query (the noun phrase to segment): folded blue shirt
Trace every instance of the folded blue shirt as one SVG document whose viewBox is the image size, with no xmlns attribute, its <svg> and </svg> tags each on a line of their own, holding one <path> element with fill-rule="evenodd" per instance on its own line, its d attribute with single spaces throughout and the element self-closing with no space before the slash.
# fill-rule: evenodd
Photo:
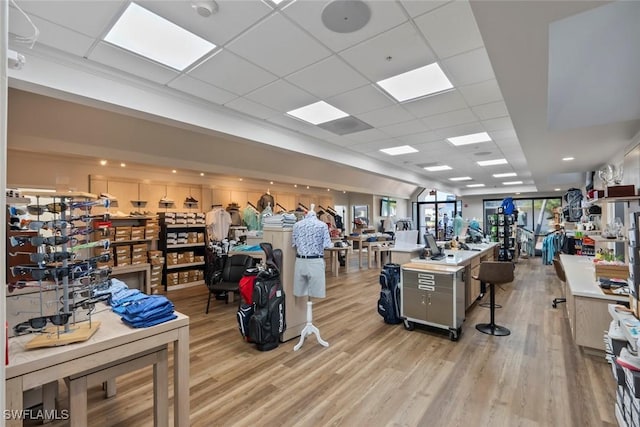
<svg viewBox="0 0 640 427">
<path fill-rule="evenodd" d="M 172 320 L 177 318 L 177 314 L 171 313 L 172 314 L 167 314 L 163 316 L 152 319 L 148 319 L 144 321 L 140 322 L 131 322 L 127 321 L 123 316 L 122 321 L 126 324 L 130 326 L 135 328 L 148 327 L 152 326 Z"/>
</svg>

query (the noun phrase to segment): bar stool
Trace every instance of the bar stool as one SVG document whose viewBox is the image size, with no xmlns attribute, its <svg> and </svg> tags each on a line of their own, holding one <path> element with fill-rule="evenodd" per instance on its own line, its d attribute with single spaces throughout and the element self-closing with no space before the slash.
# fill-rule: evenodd
<svg viewBox="0 0 640 427">
<path fill-rule="evenodd" d="M 565 274 L 564 269 L 559 259 L 554 257 L 553 262 L 554 267 L 556 274 L 558 278 L 563 284 L 566 283 L 566 278 Z M 566 303 L 566 297 L 553 298 L 552 304 L 553 308 L 557 308 L 557 303 Z"/>
<path fill-rule="evenodd" d="M 490 285 L 490 323 L 482 323 L 476 324 L 476 329 L 483 333 L 498 336 L 506 336 L 510 334 L 510 330 L 504 327 L 495 324 L 495 285 L 508 283 L 514 281 L 514 271 L 515 267 L 512 262 L 488 261 L 480 262 L 479 275 L 473 278 Z"/>
</svg>

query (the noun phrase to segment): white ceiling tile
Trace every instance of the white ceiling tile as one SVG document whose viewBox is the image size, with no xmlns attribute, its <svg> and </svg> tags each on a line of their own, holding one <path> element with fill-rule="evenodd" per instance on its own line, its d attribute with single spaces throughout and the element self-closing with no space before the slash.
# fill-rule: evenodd
<svg viewBox="0 0 640 427">
<path fill-rule="evenodd" d="M 497 141 L 499 140 L 512 138 L 517 139 L 517 135 L 514 129 L 508 129 L 504 130 L 498 130 L 489 132 L 489 133 L 492 138 L 492 139 Z"/>
<path fill-rule="evenodd" d="M 305 67 L 328 56 L 332 53 L 301 29 L 279 14 L 275 14 L 258 24 L 227 45 L 228 49 L 256 64 L 282 77 Z"/>
<path fill-rule="evenodd" d="M 225 106 L 249 115 L 262 119 L 266 119 L 278 115 L 283 114 L 279 112 L 263 105 L 252 101 L 245 98 L 237 98 L 225 104 Z"/>
<path fill-rule="evenodd" d="M 447 3 L 450 0 L 444 1 L 439 1 L 433 0 L 429 1 L 421 0 L 401 0 L 401 3 L 407 11 L 411 17 L 416 17 L 439 7 Z"/>
<path fill-rule="evenodd" d="M 360 30 L 350 33 L 336 33 L 325 27 L 320 18 L 324 7 L 330 2 L 326 0 L 298 0 L 285 8 L 284 13 L 328 47 L 334 51 L 338 52 L 405 22 L 407 18 L 397 3 L 392 1 L 370 1 L 365 3 L 370 7 L 371 13 L 370 21 Z"/>
<path fill-rule="evenodd" d="M 402 104 L 404 108 L 411 112 L 415 117 L 424 117 L 461 109 L 467 107 L 465 101 L 457 90 L 452 90 L 447 92 L 427 97 L 413 101 L 406 102 Z"/>
<path fill-rule="evenodd" d="M 168 86 L 200 98 L 222 105 L 238 97 L 237 95 L 201 81 L 186 75 L 182 75 L 169 83 Z"/>
<path fill-rule="evenodd" d="M 513 130 L 513 125 L 509 117 L 503 117 L 501 118 L 491 119 L 482 121 L 482 123 L 487 132 L 507 130 Z"/>
<path fill-rule="evenodd" d="M 482 82 L 458 87 L 458 89 L 470 107 L 473 106 L 502 100 L 502 96 L 498 85 L 496 79 L 493 79 Z"/>
<path fill-rule="evenodd" d="M 407 122 L 414 119 L 412 115 L 398 105 L 391 106 L 380 109 L 356 115 L 360 119 L 366 123 L 374 127 L 380 127 L 402 122 Z"/>
<path fill-rule="evenodd" d="M 336 56 L 332 56 L 328 58 L 288 76 L 286 80 L 298 86 L 321 99 L 325 99 L 335 95 L 361 87 L 369 83 L 367 80 Z"/>
<path fill-rule="evenodd" d="M 190 75 L 215 86 L 240 95 L 244 95 L 260 87 L 277 80 L 276 76 L 264 70 L 228 51 L 224 50 L 214 55 L 194 69 L 189 72 Z"/>
<path fill-rule="evenodd" d="M 467 1 L 454 1 L 431 12 L 423 15 L 415 19 L 416 24 L 427 40 L 437 55 L 441 58 L 447 58 L 483 46 L 483 42 L 470 6 Z"/>
<path fill-rule="evenodd" d="M 123 0 L 103 1 L 53 1 L 49 0 L 37 1 L 29 0 L 31 1 L 20 1 L 19 5 L 27 14 L 38 16 L 52 22 L 73 30 L 95 38 L 99 36 L 108 29 L 111 22 L 114 22 L 124 4 L 128 4 L 128 2 Z"/>
<path fill-rule="evenodd" d="M 33 16 L 31 19 L 40 32 L 37 43 L 49 46 L 81 57 L 85 55 L 93 44 L 94 39 L 80 33 L 67 28 Z M 23 37 L 31 36 L 34 32 L 33 28 L 23 16 L 15 8 L 9 8 L 9 33 L 15 35 Z"/>
<path fill-rule="evenodd" d="M 481 48 L 452 57 L 443 61 L 442 64 L 453 85 L 457 87 L 495 78 L 488 56 L 484 48 Z"/>
<path fill-rule="evenodd" d="M 268 118 L 267 121 L 304 134 L 307 135 L 313 135 L 318 132 L 320 132 L 324 135 L 332 135 L 332 134 L 318 127 L 286 115 L 278 115 Z"/>
<path fill-rule="evenodd" d="M 338 95 L 326 99 L 326 102 L 350 114 L 354 115 L 374 110 L 392 105 L 396 103 L 378 89 L 372 85 L 367 85 L 357 89 Z"/>
<path fill-rule="evenodd" d="M 350 143 L 361 143 L 389 139 L 389 135 L 388 135 L 376 128 L 366 130 L 346 135 L 342 138 L 353 141 Z"/>
<path fill-rule="evenodd" d="M 282 112 L 286 112 L 318 101 L 316 97 L 283 80 L 278 80 L 248 94 L 244 97 L 267 106 Z"/>
<path fill-rule="evenodd" d="M 379 151 L 380 149 L 392 147 L 400 145 L 393 139 L 384 139 L 386 140 L 373 141 L 361 144 L 357 144 L 350 148 L 360 152 L 365 152 L 367 153 Z M 385 157 L 389 156 L 383 153 L 382 152 Z"/>
<path fill-rule="evenodd" d="M 259 20 L 271 13 L 271 8 L 264 3 L 259 1 L 216 0 L 218 11 L 207 18 L 198 15 L 192 6 L 192 1 L 166 1 L 151 0 L 153 1 L 137 1 L 144 7 L 180 26 L 219 46 L 223 45 L 244 31 Z"/>
<path fill-rule="evenodd" d="M 508 111 L 506 105 L 503 101 L 499 101 L 491 103 L 479 105 L 472 108 L 473 112 L 482 120 L 486 120 L 501 117 L 508 116 Z"/>
<path fill-rule="evenodd" d="M 435 62 L 435 56 L 419 34 L 410 23 L 406 23 L 339 53 L 344 59 L 374 82 Z"/>
<path fill-rule="evenodd" d="M 380 130 L 386 134 L 393 137 L 397 137 L 401 136 L 421 133 L 425 132 L 429 130 L 427 126 L 422 122 L 418 119 L 406 122 L 404 122 L 388 126 L 381 127 Z"/>
<path fill-rule="evenodd" d="M 482 124 L 482 123 L 476 121 L 446 128 L 439 129 L 434 132 L 443 139 L 459 136 L 483 132 L 486 130 Z"/>
<path fill-rule="evenodd" d="M 166 84 L 178 75 L 177 71 L 168 68 L 106 43 L 100 42 L 92 51 L 88 58 L 91 60 L 136 76 L 143 76 L 147 79 L 162 84 Z"/>
<path fill-rule="evenodd" d="M 446 128 L 472 122 L 477 122 L 477 117 L 469 108 L 449 112 L 431 116 L 421 119 L 430 128 L 435 130 L 437 129 Z"/>
<path fill-rule="evenodd" d="M 417 144 L 422 144 L 427 142 L 440 141 L 443 139 L 435 132 L 430 131 L 428 132 L 424 132 L 408 135 L 401 136 L 396 138 L 401 143 L 410 145 Z"/>
</svg>

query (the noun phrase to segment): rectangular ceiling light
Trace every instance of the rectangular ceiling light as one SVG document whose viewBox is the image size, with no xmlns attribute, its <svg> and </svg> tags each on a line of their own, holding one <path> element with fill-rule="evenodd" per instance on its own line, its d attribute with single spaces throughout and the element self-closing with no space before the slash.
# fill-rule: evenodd
<svg viewBox="0 0 640 427">
<path fill-rule="evenodd" d="M 483 161 L 479 161 L 476 163 L 480 166 L 488 166 L 497 165 L 508 164 L 507 160 L 503 158 L 501 159 L 487 160 Z"/>
<path fill-rule="evenodd" d="M 491 137 L 489 136 L 487 132 L 479 132 L 481 133 L 470 134 L 456 137 L 446 138 L 450 143 L 456 146 L 459 146 L 472 144 L 492 141 Z"/>
<path fill-rule="evenodd" d="M 408 145 L 402 145 L 404 146 L 399 146 L 378 150 L 386 154 L 393 156 L 397 155 L 408 154 L 418 152 L 418 150 Z"/>
<path fill-rule="evenodd" d="M 453 88 L 453 86 L 440 67 L 435 61 L 434 63 L 376 82 L 377 84 L 399 102 L 405 101 L 444 91 Z"/>
<path fill-rule="evenodd" d="M 439 166 L 434 166 L 424 167 L 425 170 L 432 172 L 443 171 L 449 170 L 453 169 L 449 166 L 447 165 L 437 165 Z"/>
<path fill-rule="evenodd" d="M 472 180 L 472 178 L 468 176 L 465 176 L 461 177 L 457 177 L 449 178 L 450 181 L 465 181 Z"/>
<path fill-rule="evenodd" d="M 312 124 L 315 125 L 331 121 L 349 116 L 348 114 L 329 104 L 323 101 L 321 101 L 287 112 L 287 114 Z"/>
<path fill-rule="evenodd" d="M 493 174 L 492 176 L 496 178 L 514 177 L 518 175 L 516 174 L 518 173 L 512 172 L 508 173 L 503 173 Z"/>
<path fill-rule="evenodd" d="M 509 182 L 504 182 L 501 184 L 506 185 L 518 185 L 523 183 L 523 181 L 507 181 Z"/>
<path fill-rule="evenodd" d="M 565 157 L 561 159 L 564 161 L 571 161 L 575 159 L 574 157 Z"/>
<path fill-rule="evenodd" d="M 127 8 L 105 37 L 104 40 L 122 48 L 177 70 L 183 70 L 207 53 L 214 49 L 215 45 L 204 39 L 134 3 L 130 3 Z"/>
<path fill-rule="evenodd" d="M 467 184 L 466 187 L 470 188 L 474 188 L 485 187 L 485 184 Z"/>
</svg>

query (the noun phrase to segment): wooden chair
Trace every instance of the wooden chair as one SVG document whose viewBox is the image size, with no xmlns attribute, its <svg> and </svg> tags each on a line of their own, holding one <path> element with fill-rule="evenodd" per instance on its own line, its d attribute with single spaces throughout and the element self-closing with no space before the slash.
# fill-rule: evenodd
<svg viewBox="0 0 640 427">
<path fill-rule="evenodd" d="M 495 320 L 495 285 L 498 285 L 514 281 L 514 271 L 515 267 L 512 262 L 488 261 L 480 262 L 479 275 L 473 278 L 489 285 L 490 291 L 490 323 L 480 323 L 476 325 L 476 329 L 483 333 L 498 336 L 505 336 L 510 334 L 510 330 L 502 326 L 496 325 Z"/>
</svg>

